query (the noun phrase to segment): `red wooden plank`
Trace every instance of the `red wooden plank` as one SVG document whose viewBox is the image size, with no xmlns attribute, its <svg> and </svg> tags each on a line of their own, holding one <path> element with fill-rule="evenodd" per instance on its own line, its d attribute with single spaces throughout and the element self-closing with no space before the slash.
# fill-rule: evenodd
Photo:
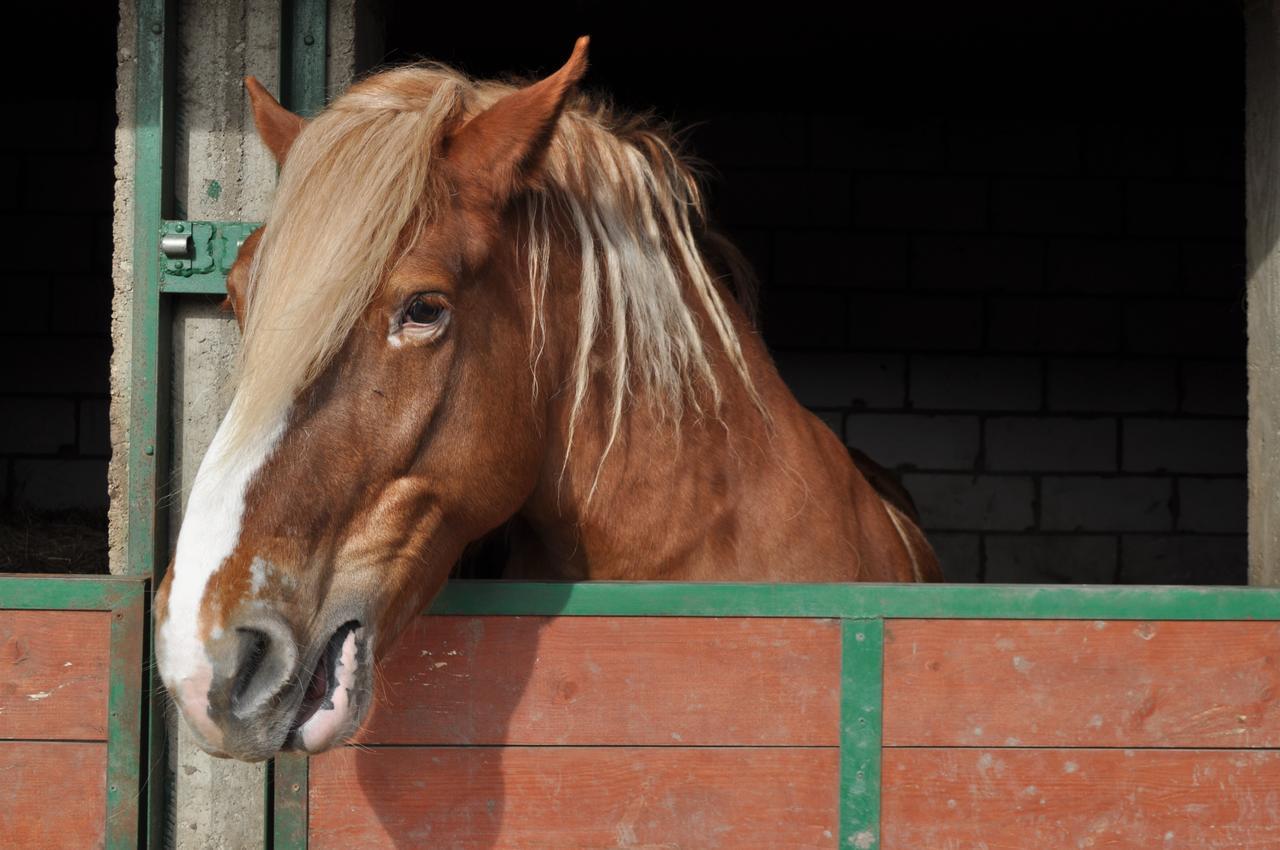
<svg viewBox="0 0 1280 850">
<path fill-rule="evenodd" d="M 838 818 L 838 750 L 769 748 L 440 748 L 344 749 L 310 760 L 310 849 L 338 848 L 428 847 L 440 850 L 573 850 L 605 847 L 782 850 L 836 847 Z"/>
<path fill-rule="evenodd" d="M 918 850 L 925 847 L 958 850 L 1060 850 L 1067 847 L 1094 850 L 1273 850 L 1280 845 L 1280 751 L 933 749 L 887 749 L 883 757 L 882 850 Z"/>
<path fill-rule="evenodd" d="M 884 742 L 890 746 L 1075 746 L 1280 747 L 1280 622 L 1194 622 L 901 620 L 885 624 Z"/>
<path fill-rule="evenodd" d="M 38 742 L 0 741 L 0 845 L 9 850 L 21 848 L 82 850 L 103 846 L 106 804 L 105 792 L 107 755 L 105 743 Z"/>
<path fill-rule="evenodd" d="M 105 740 L 107 732 L 107 706 L 110 623 L 110 611 L 28 611 L 0 610 L 0 739 Z"/>
<path fill-rule="evenodd" d="M 840 629 L 835 621 L 788 619 L 465 617 L 430 617 L 417 620 L 380 668 L 378 702 L 360 742 L 418 744 L 839 745 Z"/>
</svg>

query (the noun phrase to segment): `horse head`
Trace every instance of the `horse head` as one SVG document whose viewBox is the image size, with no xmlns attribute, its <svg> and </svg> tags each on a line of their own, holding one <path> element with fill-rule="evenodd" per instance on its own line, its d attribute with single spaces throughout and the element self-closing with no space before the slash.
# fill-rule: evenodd
<svg viewBox="0 0 1280 850">
<path fill-rule="evenodd" d="M 936 563 L 906 504 L 888 503 L 851 461 L 841 440 L 793 398 L 707 251 L 732 272 L 741 259 L 706 230 L 699 184 L 665 133 L 574 91 L 587 63 L 584 38 L 561 71 L 525 87 L 473 81 L 445 67 L 426 65 L 388 71 L 360 82 L 308 123 L 285 111 L 253 80 L 249 86 L 260 136 L 282 164 L 276 198 L 265 225 L 246 242 L 227 280 L 228 298 L 243 331 L 236 393 L 194 480 L 171 567 L 156 594 L 157 652 L 160 674 L 198 738 L 210 752 L 261 760 L 286 747 L 317 753 L 352 736 L 370 707 L 374 661 L 440 590 L 465 547 L 505 523 L 513 538 L 508 572 L 579 579 L 916 580 L 937 576 Z"/>
<path fill-rule="evenodd" d="M 357 85 L 309 123 L 286 111 L 252 79 L 248 83 L 260 136 L 282 165 L 276 200 L 265 226 L 247 241 L 228 278 L 228 298 L 243 331 L 238 390 L 194 480 L 171 566 L 156 595 L 157 655 L 161 676 L 199 740 L 210 752 L 251 760 L 268 758 L 284 747 L 319 752 L 352 735 L 370 706 L 374 657 L 440 589 L 464 547 L 512 516 L 531 493 L 546 462 L 545 395 L 534 391 L 540 367 L 530 363 L 532 297 L 516 245 L 517 210 L 543 182 L 553 143 L 565 145 L 556 127 L 587 62 L 585 37 L 559 72 L 524 88 L 475 84 L 444 68 L 412 68 L 380 74 Z"/>
</svg>

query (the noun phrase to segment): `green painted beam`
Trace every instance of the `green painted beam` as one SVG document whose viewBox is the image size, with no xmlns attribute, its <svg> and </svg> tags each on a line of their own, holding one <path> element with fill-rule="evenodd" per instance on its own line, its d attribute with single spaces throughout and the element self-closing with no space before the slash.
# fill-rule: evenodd
<svg viewBox="0 0 1280 850">
<path fill-rule="evenodd" d="M 145 581 L 144 577 L 122 576 L 41 575 L 11 574 L 0 576 L 0 609 L 17 610 L 90 610 L 111 611 L 131 606 L 144 593 Z"/>
<path fill-rule="evenodd" d="M 431 608 L 430 613 L 465 615 L 717 616 L 895 618 L 1251 620 L 1280 619 L 1280 589 L 1232 587 L 969 585 L 649 583 L 645 582 L 593 582 L 577 583 L 452 581 Z"/>
<path fill-rule="evenodd" d="M 148 629 L 144 600 L 147 584 L 135 580 L 128 598 L 111 613 L 108 706 L 106 847 L 110 850 L 135 850 L 139 844 L 139 836 L 145 832 L 143 817 L 146 810 L 140 794 L 146 772 L 143 757 L 144 696 L 147 678 L 143 669 L 145 637 Z"/>
<path fill-rule="evenodd" d="M 850 619 L 842 622 L 841 746 L 840 765 L 840 847 L 858 850 L 871 850 L 880 846 L 881 763 L 882 751 L 883 619 Z"/>
<path fill-rule="evenodd" d="M 309 117 L 323 110 L 327 97 L 327 0 L 285 0 L 282 4 L 281 39 L 281 103 L 296 113 Z M 265 837 L 269 846 L 278 850 L 305 850 L 308 842 L 308 761 L 307 756 L 294 753 L 278 756 L 269 768 L 272 772 L 267 803 L 269 829 Z M 192 234 L 197 234 L 195 262 L 187 274 L 166 275 L 165 292 L 225 295 L 225 280 L 242 242 L 261 224 L 240 222 L 194 222 Z"/>
<path fill-rule="evenodd" d="M 137 66 L 136 70 L 133 268 L 134 275 L 131 340 L 131 405 L 129 423 L 127 556 L 125 570 L 132 575 L 147 575 L 158 569 L 163 527 L 157 508 L 167 451 L 165 435 L 166 371 L 168 321 L 160 294 L 159 239 L 168 183 L 172 116 L 167 101 L 166 81 L 173 63 L 175 18 L 171 0 L 137 0 Z"/>
<path fill-rule="evenodd" d="M 274 850 L 305 850 L 308 838 L 308 757 L 298 753 L 289 753 L 277 757 L 274 761 L 274 803 L 271 840 Z"/>
<path fill-rule="evenodd" d="M 285 0 L 282 9 L 281 48 L 281 103 L 298 114 L 309 117 L 321 111 L 326 103 L 327 63 L 327 22 L 328 3 L 324 0 Z"/>
</svg>

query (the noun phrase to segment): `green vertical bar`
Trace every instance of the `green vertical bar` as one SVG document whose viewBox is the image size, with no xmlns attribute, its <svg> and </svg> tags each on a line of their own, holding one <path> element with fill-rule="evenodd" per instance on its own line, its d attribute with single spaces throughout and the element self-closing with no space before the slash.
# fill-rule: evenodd
<svg viewBox="0 0 1280 850">
<path fill-rule="evenodd" d="M 849 619 L 842 623 L 841 761 L 840 792 L 840 847 L 867 850 L 880 847 L 880 825 L 882 726 L 883 619 Z"/>
<path fill-rule="evenodd" d="M 327 66 L 327 0 L 285 0 L 282 10 L 281 68 L 283 105 L 300 115 L 311 116 L 323 109 L 326 100 Z"/>
<path fill-rule="evenodd" d="M 273 850 L 305 850 L 308 842 L 308 756 L 297 753 L 279 755 L 274 761 L 274 811 L 273 828 L 271 837 Z"/>
<path fill-rule="evenodd" d="M 164 385 L 165 326 L 159 287 L 160 259 L 158 244 L 167 184 L 169 110 L 166 103 L 166 80 L 172 52 L 174 21 L 171 2 L 164 0 L 138 0 L 137 67 L 136 71 L 133 284 L 131 403 L 129 426 L 127 572 L 133 575 L 158 574 L 165 547 L 157 509 L 159 484 L 166 454 L 162 428 Z"/>
<path fill-rule="evenodd" d="M 167 203 L 171 201 L 168 183 L 173 121 L 170 80 L 176 52 L 176 17 L 174 0 L 137 0 L 137 55 L 135 113 L 134 236 L 133 253 L 134 275 L 131 344 L 131 403 L 129 427 L 127 560 L 125 568 L 130 575 L 159 577 L 165 566 L 167 535 L 159 505 L 161 482 L 168 480 L 167 409 L 167 368 L 169 325 L 165 301 L 161 298 L 159 238 Z M 162 823 L 167 782 L 165 752 L 167 747 L 162 695 L 156 687 L 153 662 L 148 664 L 145 675 L 130 682 L 145 702 L 146 727 L 139 755 L 145 754 L 145 781 L 132 787 L 137 806 L 144 806 L 141 821 L 146 847 L 159 847 L 163 840 Z M 136 625 L 138 658 L 150 658 L 151 642 L 143 640 L 152 626 L 146 613 Z M 134 847 L 138 846 L 136 821 Z"/>
<path fill-rule="evenodd" d="M 136 850 L 142 824 L 140 796 L 144 766 L 142 756 L 143 690 L 143 657 L 146 628 L 144 602 L 145 580 L 139 579 L 111 613 L 109 667 L 106 813 L 105 846 L 111 850 Z"/>
<path fill-rule="evenodd" d="M 283 0 L 281 28 L 281 103 L 302 116 L 312 116 L 323 110 L 327 97 L 327 46 L 328 0 Z M 305 755 L 290 753 L 277 756 L 270 768 L 272 774 L 264 789 L 267 793 L 267 840 L 272 850 L 306 850 L 308 839 L 308 760 Z"/>
</svg>

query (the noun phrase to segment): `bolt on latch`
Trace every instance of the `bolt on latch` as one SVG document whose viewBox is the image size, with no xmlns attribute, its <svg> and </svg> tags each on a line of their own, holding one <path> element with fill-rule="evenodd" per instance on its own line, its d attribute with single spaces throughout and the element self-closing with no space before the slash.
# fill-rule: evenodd
<svg viewBox="0 0 1280 850">
<path fill-rule="evenodd" d="M 192 259 L 194 255 L 194 241 L 191 234 L 183 233 L 171 233 L 161 236 L 160 247 L 161 253 L 166 257 L 172 259 Z"/>
</svg>

